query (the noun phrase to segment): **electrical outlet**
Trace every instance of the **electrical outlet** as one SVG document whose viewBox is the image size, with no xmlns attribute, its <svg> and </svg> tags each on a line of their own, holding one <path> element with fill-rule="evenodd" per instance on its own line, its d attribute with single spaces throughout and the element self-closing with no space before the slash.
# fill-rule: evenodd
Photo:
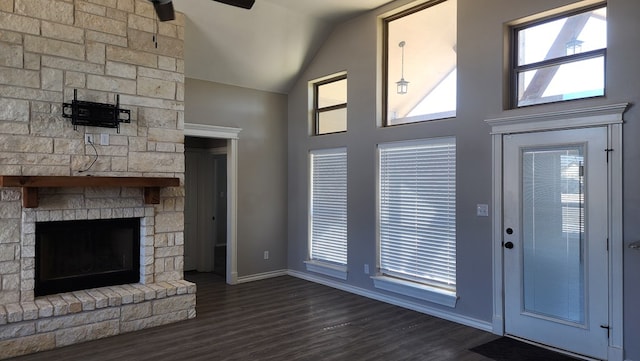
<svg viewBox="0 0 640 361">
<path fill-rule="evenodd" d="M 84 137 L 85 144 L 95 144 L 95 138 L 93 134 L 85 134 Z"/>
<path fill-rule="evenodd" d="M 264 260 L 268 260 L 269 258 L 269 251 L 264 251 L 264 255 L 263 256 Z"/>
<path fill-rule="evenodd" d="M 364 272 L 365 274 L 369 274 L 369 266 L 368 264 L 364 264 Z"/>
<path fill-rule="evenodd" d="M 100 134 L 100 145 L 107 146 L 105 145 L 109 145 L 109 134 L 103 133 L 104 134 Z"/>
<path fill-rule="evenodd" d="M 489 215 L 488 204 L 477 204 L 477 216 L 484 217 L 488 217 Z"/>
</svg>

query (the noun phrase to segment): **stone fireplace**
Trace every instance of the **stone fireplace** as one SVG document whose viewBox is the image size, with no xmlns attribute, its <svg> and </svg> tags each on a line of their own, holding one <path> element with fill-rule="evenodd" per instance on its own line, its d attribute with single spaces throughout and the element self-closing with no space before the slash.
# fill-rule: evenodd
<svg viewBox="0 0 640 361">
<path fill-rule="evenodd" d="M 112 177 L 149 179 L 174 178 L 177 183 L 158 187 L 149 195 L 145 186 L 126 184 L 45 184 L 35 190 L 16 185 L 0 187 L 0 359 L 11 357 L 133 331 L 195 317 L 195 285 L 183 279 L 184 203 L 184 142 L 183 127 L 184 63 L 183 59 L 184 19 L 180 13 L 175 21 L 157 24 L 152 4 L 146 0 L 0 0 L 0 176 L 58 177 L 67 179 Z M 138 239 L 136 281 L 104 285 L 97 284 L 36 294 L 36 256 L 40 252 L 36 234 L 39 227 L 48 227 L 70 221 L 86 222 L 136 219 Z M 119 106 L 130 111 L 130 123 L 120 123 L 119 129 L 83 126 L 74 127 L 62 114 L 63 104 L 72 100 L 76 90 L 80 100 L 112 105 L 119 94 Z M 94 144 L 85 144 L 85 135 L 90 135 Z M 112 251 L 108 246 L 98 252 L 102 255 Z"/>
</svg>

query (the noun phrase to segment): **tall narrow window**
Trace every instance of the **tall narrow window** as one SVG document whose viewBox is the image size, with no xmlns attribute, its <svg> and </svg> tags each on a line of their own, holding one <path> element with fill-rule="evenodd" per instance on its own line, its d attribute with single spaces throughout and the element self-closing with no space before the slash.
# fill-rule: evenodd
<svg viewBox="0 0 640 361">
<path fill-rule="evenodd" d="M 384 89 L 385 103 L 385 126 L 445 118 L 456 117 L 457 47 L 457 0 L 435 0 L 384 19 L 384 44 L 386 85 Z"/>
<path fill-rule="evenodd" d="M 605 64 L 607 41 L 607 6 L 600 5 L 554 18 L 526 24 L 513 28 L 513 102 L 517 107 L 605 95 Z"/>
<path fill-rule="evenodd" d="M 417 285 L 427 285 L 444 293 L 455 292 L 456 286 L 456 143 L 454 138 L 435 139 L 392 143 L 379 145 L 379 262 L 382 275 L 411 282 Z"/>
<path fill-rule="evenodd" d="M 347 129 L 347 79 L 346 75 L 342 75 L 314 83 L 314 118 L 315 130 L 314 134 L 319 135 L 332 133 L 345 132 Z"/>
<path fill-rule="evenodd" d="M 336 149 L 316 150 L 310 152 L 311 168 L 310 227 L 310 261 L 306 265 L 312 270 L 342 278 L 346 277 L 347 251 L 347 156 L 346 147 Z"/>
</svg>

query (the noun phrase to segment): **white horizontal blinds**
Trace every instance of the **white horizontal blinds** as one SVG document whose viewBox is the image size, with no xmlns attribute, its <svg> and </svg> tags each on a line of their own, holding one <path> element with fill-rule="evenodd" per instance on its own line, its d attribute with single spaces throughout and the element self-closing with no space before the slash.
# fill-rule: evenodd
<svg viewBox="0 0 640 361">
<path fill-rule="evenodd" d="M 311 158 L 311 259 L 346 265 L 347 261 L 347 155 L 346 148 L 312 151 Z"/>
<path fill-rule="evenodd" d="M 380 181 L 379 185 L 380 237 L 380 260 L 381 272 L 387 275 L 440 287 L 455 291 L 456 277 L 456 148 L 455 137 L 426 140 L 385 144 L 379 146 Z"/>
</svg>

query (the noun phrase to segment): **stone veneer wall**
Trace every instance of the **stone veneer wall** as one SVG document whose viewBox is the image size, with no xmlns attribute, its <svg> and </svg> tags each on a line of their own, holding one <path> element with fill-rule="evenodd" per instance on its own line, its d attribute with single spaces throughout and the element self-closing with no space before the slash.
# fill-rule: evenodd
<svg viewBox="0 0 640 361">
<path fill-rule="evenodd" d="M 145 176 L 179 177 L 184 185 L 184 144 L 183 129 L 184 63 L 183 59 L 184 19 L 180 13 L 174 22 L 157 23 L 151 2 L 144 0 L 0 0 L 0 175 Z M 22 209 L 20 188 L 0 188 L 0 359 L 195 317 L 195 285 L 183 280 L 184 188 L 162 188 L 160 205 L 143 205 L 141 188 L 61 188 L 40 190 L 40 206 L 35 209 Z M 34 298 L 35 223 L 45 221 L 127 217 L 141 217 L 141 283 L 102 288 Z M 74 89 L 78 89 L 78 99 L 113 104 L 120 93 L 120 107 L 131 111 L 131 124 L 123 123 L 119 129 L 86 127 L 73 128 L 69 119 L 61 117 L 62 103 L 72 101 Z M 84 134 L 109 134 L 109 145 L 95 145 L 96 149 L 84 144 Z M 153 33 L 157 33 L 157 47 L 153 40 Z"/>
</svg>

